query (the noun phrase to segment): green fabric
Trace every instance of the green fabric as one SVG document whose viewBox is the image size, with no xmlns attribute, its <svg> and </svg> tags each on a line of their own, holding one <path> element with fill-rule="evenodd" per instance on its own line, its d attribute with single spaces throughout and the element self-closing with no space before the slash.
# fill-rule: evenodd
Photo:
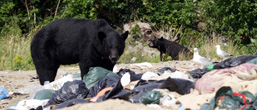
<svg viewBox="0 0 257 110">
<path fill-rule="evenodd" d="M 83 80 L 85 83 L 87 88 L 89 89 L 95 85 L 99 80 L 105 76 L 111 75 L 119 77 L 119 76 L 111 71 L 108 70 L 101 67 L 90 67 L 89 71 L 85 76 L 84 74 Z"/>
<path fill-rule="evenodd" d="M 229 87 L 221 87 L 217 92 L 215 96 L 211 101 L 210 103 L 205 103 L 201 106 L 200 110 L 213 110 L 218 106 L 220 110 L 221 109 L 232 110 L 239 109 L 245 105 L 241 96 L 234 96 L 232 89 Z M 251 104 L 253 106 L 245 106 L 243 110 L 252 110 L 257 109 L 257 93 L 255 97 L 252 93 L 251 93 L 247 91 L 243 91 L 238 93 L 245 95 L 246 102 L 247 104 Z M 221 102 L 222 106 L 221 106 L 217 105 L 217 104 L 221 96 L 225 96 Z M 248 100 L 249 99 L 251 100 Z"/>
<path fill-rule="evenodd" d="M 253 59 L 245 63 L 257 64 L 257 58 Z"/>
<path fill-rule="evenodd" d="M 49 99 L 53 96 L 52 95 L 55 91 L 51 89 L 45 89 L 38 91 L 34 97 L 34 99 L 42 100 Z"/>
<path fill-rule="evenodd" d="M 160 99 L 161 95 L 162 94 L 158 91 L 152 91 L 150 92 L 149 92 L 143 95 L 142 98 L 142 103 L 147 104 L 159 104 Z"/>
</svg>

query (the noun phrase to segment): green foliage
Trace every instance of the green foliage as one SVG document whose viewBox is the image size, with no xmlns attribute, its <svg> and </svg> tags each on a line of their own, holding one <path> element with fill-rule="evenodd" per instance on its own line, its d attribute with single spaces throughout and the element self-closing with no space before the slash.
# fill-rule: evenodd
<svg viewBox="0 0 257 110">
<path fill-rule="evenodd" d="M 231 37 L 227 39 L 232 39 L 237 42 L 241 41 L 239 36 L 243 35 L 252 38 L 256 35 L 257 31 L 257 20 L 256 22 L 257 15 L 256 0 L 246 0 L 248 1 L 242 0 L 225 0 L 227 1 L 221 0 L 203 0 L 200 4 L 201 10 L 200 8 L 203 21 L 206 22 L 206 27 L 208 31 L 215 32 L 222 34 L 222 35 Z"/>
<path fill-rule="evenodd" d="M 173 24 L 173 26 L 178 26 L 182 25 L 191 27 L 194 25 L 191 25 L 197 17 L 195 12 L 194 12 L 197 8 L 196 4 L 192 1 L 194 0 L 143 0 L 144 2 L 144 7 L 141 8 L 139 13 L 139 11 L 137 11 L 139 15 L 140 12 L 141 17 L 140 15 L 141 20 L 145 20 L 153 23 L 158 26 L 164 25 L 167 24 Z"/>
<path fill-rule="evenodd" d="M 139 27 L 138 26 L 137 24 L 136 26 L 131 29 L 129 38 L 127 38 L 126 43 L 126 45 L 130 45 L 135 46 L 140 42 L 143 40 L 143 39 L 140 33 L 141 31 Z"/>
</svg>

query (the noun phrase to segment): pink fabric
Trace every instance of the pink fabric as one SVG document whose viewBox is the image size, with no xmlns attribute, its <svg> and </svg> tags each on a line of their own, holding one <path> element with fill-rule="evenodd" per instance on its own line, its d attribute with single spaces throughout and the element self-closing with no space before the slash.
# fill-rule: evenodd
<svg viewBox="0 0 257 110">
<path fill-rule="evenodd" d="M 211 93 L 213 92 L 224 84 L 224 77 L 226 77 L 233 74 L 236 74 L 238 78 L 245 80 L 248 80 L 257 79 L 257 75 L 256 73 L 257 69 L 257 65 L 251 64 L 244 64 L 228 69 L 219 69 L 213 70 L 203 75 L 202 78 L 197 81 L 196 84 L 195 88 L 202 94 L 207 93 Z"/>
</svg>

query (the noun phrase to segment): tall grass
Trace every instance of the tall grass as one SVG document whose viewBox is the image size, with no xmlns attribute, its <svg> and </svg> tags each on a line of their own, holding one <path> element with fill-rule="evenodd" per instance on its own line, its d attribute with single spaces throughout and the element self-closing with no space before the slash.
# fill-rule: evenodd
<svg viewBox="0 0 257 110">
<path fill-rule="evenodd" d="M 25 70 L 34 69 L 34 68 L 30 52 L 30 43 L 32 39 L 33 35 L 34 34 L 30 34 L 26 37 L 13 34 L 9 35 L 8 34 L 6 35 L 1 37 L 0 44 L 1 45 L 0 48 L 0 70 Z"/>
<path fill-rule="evenodd" d="M 219 61 L 223 59 L 220 59 L 217 55 L 216 51 L 216 47 L 214 46 L 219 45 L 221 46 L 221 50 L 222 50 L 232 55 L 233 55 L 233 57 L 239 56 L 241 55 L 245 55 L 246 53 L 242 50 L 240 49 L 238 45 L 235 45 L 233 41 L 229 41 L 225 43 L 221 43 L 221 40 L 217 38 L 214 36 L 213 35 L 213 39 L 208 41 L 203 41 L 203 44 L 198 47 L 194 47 L 191 49 L 196 48 L 198 48 L 199 52 L 200 55 L 206 57 L 215 61 Z"/>
</svg>

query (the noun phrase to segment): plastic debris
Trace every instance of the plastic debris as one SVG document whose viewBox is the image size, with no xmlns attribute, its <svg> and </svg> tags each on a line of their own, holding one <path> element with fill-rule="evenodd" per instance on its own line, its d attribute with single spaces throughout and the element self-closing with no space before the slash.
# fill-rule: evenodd
<svg viewBox="0 0 257 110">
<path fill-rule="evenodd" d="M 139 67 L 143 69 L 148 68 L 152 68 L 152 64 L 147 62 L 143 62 L 143 63 L 132 64 Z"/>
<path fill-rule="evenodd" d="M 69 75 L 63 77 L 59 79 L 54 81 L 54 82 L 49 83 L 49 81 L 46 81 L 44 84 L 45 89 L 49 89 L 58 90 L 63 86 L 63 84 L 69 81 L 73 81 L 73 76 L 71 74 L 67 74 Z"/>
<path fill-rule="evenodd" d="M 131 76 L 127 71 L 121 78 L 121 83 L 123 87 L 128 85 L 130 83 L 131 79 L 130 80 Z"/>
<path fill-rule="evenodd" d="M 38 107 L 46 104 L 48 100 L 42 100 L 32 99 L 28 99 L 26 100 L 22 100 L 18 102 L 14 103 L 10 106 L 8 106 L 7 110 L 26 110 L 35 109 L 37 110 Z M 50 110 L 50 109 L 49 107 L 45 107 L 44 110 Z M 43 109 L 43 108 L 44 107 L 40 108 Z M 18 105 L 15 105 L 16 104 Z"/>
<path fill-rule="evenodd" d="M 148 80 L 153 77 L 157 77 L 159 75 L 157 73 L 151 72 L 147 71 L 149 72 L 147 72 L 143 74 L 141 79 L 146 80 Z"/>
<path fill-rule="evenodd" d="M 168 67 L 164 67 L 158 70 L 158 75 L 164 74 L 168 74 L 176 71 L 176 69 Z"/>
<path fill-rule="evenodd" d="M 8 91 L 7 91 L 5 87 L 1 87 L 0 90 L 0 99 L 1 99 L 9 97 Z"/>
<path fill-rule="evenodd" d="M 34 99 L 42 100 L 49 99 L 53 96 L 52 95 L 55 91 L 51 89 L 42 89 L 44 90 L 37 91 L 36 95 L 35 95 Z"/>
<path fill-rule="evenodd" d="M 213 70 L 214 65 L 212 64 L 208 65 L 205 65 L 204 68 L 209 70 Z"/>
<path fill-rule="evenodd" d="M 168 95 L 163 95 L 162 97 L 161 95 L 160 102 L 159 104 L 163 106 L 167 106 L 167 107 L 172 105 L 176 103 L 176 99 L 171 97 Z"/>
<path fill-rule="evenodd" d="M 152 91 L 150 92 L 149 92 L 143 95 L 142 97 L 142 101 L 140 101 L 144 104 L 159 104 L 160 98 L 162 94 L 158 91 Z"/>
<path fill-rule="evenodd" d="M 137 74 L 133 71 L 129 69 L 121 69 L 117 74 L 121 77 L 125 74 L 127 73 L 130 74 L 130 80 L 133 81 L 140 80 L 141 79 L 143 74 Z"/>
</svg>

